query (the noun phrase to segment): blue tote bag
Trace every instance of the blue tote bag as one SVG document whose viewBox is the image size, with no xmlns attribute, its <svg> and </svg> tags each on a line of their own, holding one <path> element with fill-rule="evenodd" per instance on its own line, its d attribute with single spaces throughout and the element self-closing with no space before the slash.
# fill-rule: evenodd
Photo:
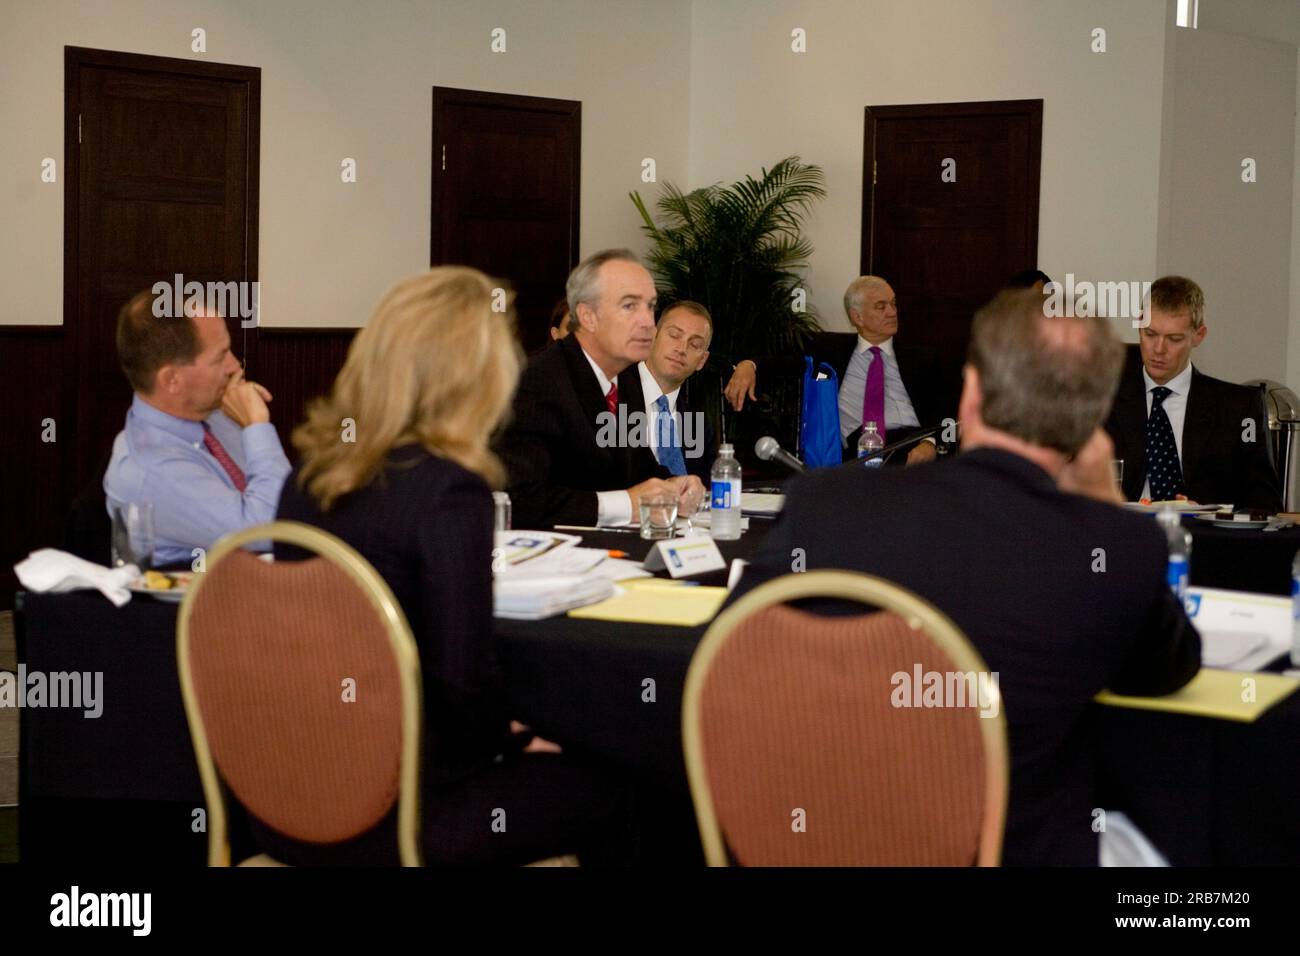
<svg viewBox="0 0 1300 956">
<path fill-rule="evenodd" d="M 805 368 L 803 384 L 800 429 L 800 450 L 806 466 L 810 469 L 838 465 L 842 463 L 840 428 L 838 406 L 838 380 L 835 370 L 824 362 L 818 368 L 811 357 L 805 355 Z M 820 381 L 816 378 L 818 370 L 825 372 L 828 377 Z"/>
</svg>

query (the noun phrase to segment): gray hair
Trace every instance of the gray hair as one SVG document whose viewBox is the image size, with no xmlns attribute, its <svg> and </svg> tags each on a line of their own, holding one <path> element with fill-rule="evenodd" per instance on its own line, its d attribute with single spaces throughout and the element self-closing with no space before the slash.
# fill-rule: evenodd
<svg viewBox="0 0 1300 956">
<path fill-rule="evenodd" d="M 1073 455 L 1084 445 L 1109 411 L 1121 374 L 1124 351 L 1105 319 L 1098 317 L 1049 317 L 1044 314 L 1044 294 L 1031 290 L 1004 290 L 975 314 L 967 362 L 978 371 L 982 398 L 981 417 L 987 425 L 1033 444 Z"/>
<path fill-rule="evenodd" d="M 570 274 L 566 283 L 566 295 L 570 316 L 570 332 L 578 331 L 580 325 L 578 315 L 578 303 L 584 303 L 593 308 L 600 296 L 599 275 L 601 267 L 606 263 L 612 261 L 628 261 L 640 265 L 640 260 L 631 250 L 624 248 L 602 250 L 591 255 L 579 263 Z"/>
<path fill-rule="evenodd" d="M 865 275 L 856 278 L 850 283 L 844 294 L 843 302 L 846 315 L 850 317 L 853 309 L 861 309 L 863 293 L 869 287 L 876 284 L 884 284 L 885 280 L 877 276 Z"/>
</svg>

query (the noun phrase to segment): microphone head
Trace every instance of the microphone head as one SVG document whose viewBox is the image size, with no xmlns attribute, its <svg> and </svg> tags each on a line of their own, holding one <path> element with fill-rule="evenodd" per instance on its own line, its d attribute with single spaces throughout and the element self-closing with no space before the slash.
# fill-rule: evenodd
<svg viewBox="0 0 1300 956">
<path fill-rule="evenodd" d="M 756 442 L 754 450 L 756 455 L 761 459 L 769 462 L 780 449 L 780 445 L 777 439 L 771 436 L 764 436 Z"/>
</svg>

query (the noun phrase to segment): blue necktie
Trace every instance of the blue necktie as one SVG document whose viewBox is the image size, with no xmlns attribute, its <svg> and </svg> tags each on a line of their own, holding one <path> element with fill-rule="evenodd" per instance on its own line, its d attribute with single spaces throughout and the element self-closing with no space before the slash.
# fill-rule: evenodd
<svg viewBox="0 0 1300 956">
<path fill-rule="evenodd" d="M 1155 501 L 1172 501 L 1177 494 L 1185 493 L 1182 471 L 1173 430 L 1163 403 L 1172 392 L 1169 388 L 1158 386 L 1152 389 L 1152 406 L 1145 432 L 1145 453 L 1147 478 L 1149 483 L 1151 499 Z"/>
<path fill-rule="evenodd" d="M 675 418 L 670 412 L 667 396 L 662 394 L 655 403 L 659 462 L 675 476 L 686 475 L 686 470 L 683 453 L 677 434 Z"/>
</svg>

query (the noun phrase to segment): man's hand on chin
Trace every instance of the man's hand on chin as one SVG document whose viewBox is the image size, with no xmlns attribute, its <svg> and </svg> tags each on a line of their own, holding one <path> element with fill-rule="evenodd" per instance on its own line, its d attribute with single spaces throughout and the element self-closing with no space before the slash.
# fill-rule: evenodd
<svg viewBox="0 0 1300 956">
<path fill-rule="evenodd" d="M 923 440 L 916 444 L 907 455 L 906 464 L 910 466 L 925 462 L 934 460 L 937 456 L 936 447 L 933 442 L 927 440 Z"/>
<path fill-rule="evenodd" d="M 1085 444 L 1061 470 L 1057 477 L 1058 487 L 1063 491 L 1084 495 L 1098 500 L 1116 504 L 1123 504 L 1123 496 L 1115 479 L 1112 464 L 1114 449 L 1112 441 L 1103 429 L 1097 428 Z"/>
<path fill-rule="evenodd" d="M 271 393 L 259 384 L 245 380 L 241 371 L 235 375 L 227 386 L 222 399 L 222 411 L 243 428 L 252 424 L 269 422 L 269 409 L 266 404 L 271 401 Z"/>
</svg>

